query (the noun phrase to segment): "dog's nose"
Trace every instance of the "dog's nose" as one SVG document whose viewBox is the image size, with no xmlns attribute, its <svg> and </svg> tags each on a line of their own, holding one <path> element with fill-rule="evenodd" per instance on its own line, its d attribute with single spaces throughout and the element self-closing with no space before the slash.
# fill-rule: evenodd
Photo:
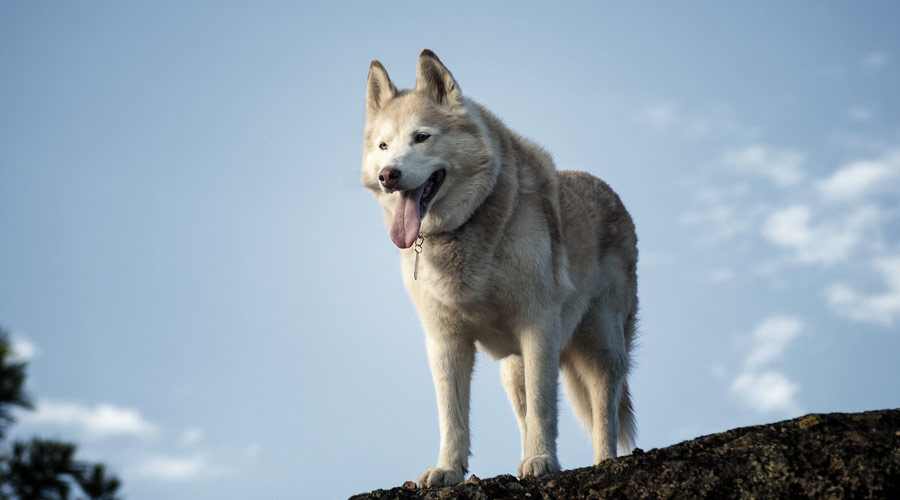
<svg viewBox="0 0 900 500">
<path fill-rule="evenodd" d="M 396 186 L 401 175 L 401 171 L 391 166 L 387 166 L 382 169 L 379 174 L 379 180 L 382 186 L 387 189 L 392 189 Z"/>
</svg>

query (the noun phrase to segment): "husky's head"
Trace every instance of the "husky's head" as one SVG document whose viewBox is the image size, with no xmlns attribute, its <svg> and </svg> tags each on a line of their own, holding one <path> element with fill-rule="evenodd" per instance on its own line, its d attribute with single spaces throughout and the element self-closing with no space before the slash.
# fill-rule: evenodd
<svg viewBox="0 0 900 500">
<path fill-rule="evenodd" d="M 371 62 L 368 77 L 366 107 L 366 124 L 363 141 L 362 184 L 373 192 L 383 208 L 392 241 L 400 248 L 410 248 L 420 233 L 435 233 L 452 231 L 464 223 L 492 189 L 496 175 L 491 150 L 473 104 L 463 97 L 455 79 L 434 53 L 426 49 L 420 54 L 415 87 L 411 90 L 398 91 L 382 65 L 376 59 Z"/>
</svg>

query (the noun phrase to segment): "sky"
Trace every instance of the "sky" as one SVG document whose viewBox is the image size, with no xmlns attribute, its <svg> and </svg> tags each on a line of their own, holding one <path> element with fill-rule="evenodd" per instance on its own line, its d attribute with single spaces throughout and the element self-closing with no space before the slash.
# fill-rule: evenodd
<svg viewBox="0 0 900 500">
<path fill-rule="evenodd" d="M 578 3 L 498 2 L 402 5 L 401 4 L 193 1 L 182 2 L 2 2 L 0 6 L 0 319 L 28 366 L 28 388 L 37 409 L 19 413 L 14 436 L 38 435 L 76 441 L 83 459 L 105 461 L 123 480 L 127 499 L 340 498 L 413 480 L 438 457 L 437 414 L 420 323 L 401 282 L 398 257 L 374 198 L 359 183 L 366 75 L 371 59 L 380 59 L 399 88 L 413 86 L 418 52 L 432 48 L 453 73 L 463 91 L 552 153 L 558 168 L 585 170 L 604 179 L 619 193 L 635 220 L 639 239 L 640 340 L 631 381 L 639 429 L 638 446 L 646 450 L 734 427 L 772 422 L 812 412 L 859 411 L 900 406 L 900 104 L 900 7 L 894 2 L 706 2 Z M 518 427 L 499 380 L 497 363 L 479 356 L 473 386 L 471 472 L 481 477 L 515 472 L 519 459 Z M 560 409 L 559 459 L 565 469 L 592 462 L 591 444 L 563 398 Z"/>
</svg>

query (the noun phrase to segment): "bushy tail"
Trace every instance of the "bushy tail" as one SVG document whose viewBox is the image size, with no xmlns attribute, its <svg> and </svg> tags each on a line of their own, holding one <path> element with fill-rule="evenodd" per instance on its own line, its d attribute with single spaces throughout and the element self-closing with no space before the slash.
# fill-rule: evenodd
<svg viewBox="0 0 900 500">
<path fill-rule="evenodd" d="M 619 401 L 618 416 L 618 441 L 617 446 L 619 455 L 629 454 L 633 449 L 636 442 L 637 432 L 633 406 L 627 381 L 623 386 L 621 397 Z"/>
</svg>

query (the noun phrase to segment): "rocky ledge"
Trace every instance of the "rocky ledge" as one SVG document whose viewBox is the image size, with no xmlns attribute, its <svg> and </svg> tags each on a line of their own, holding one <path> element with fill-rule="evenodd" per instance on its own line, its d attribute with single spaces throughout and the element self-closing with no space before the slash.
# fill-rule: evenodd
<svg viewBox="0 0 900 500">
<path fill-rule="evenodd" d="M 427 499 L 431 500 L 546 499 L 655 499 L 678 498 L 751 499 L 900 499 L 900 409 L 847 414 L 812 414 L 792 420 L 765 425 L 740 428 L 683 442 L 666 448 L 647 451 L 636 449 L 632 455 L 605 461 L 597 466 L 565 471 L 539 478 L 518 479 L 508 475 L 480 480 L 474 477 L 455 487 L 427 489 L 416 489 L 411 482 L 401 487 L 352 496 L 351 500 Z"/>
</svg>

